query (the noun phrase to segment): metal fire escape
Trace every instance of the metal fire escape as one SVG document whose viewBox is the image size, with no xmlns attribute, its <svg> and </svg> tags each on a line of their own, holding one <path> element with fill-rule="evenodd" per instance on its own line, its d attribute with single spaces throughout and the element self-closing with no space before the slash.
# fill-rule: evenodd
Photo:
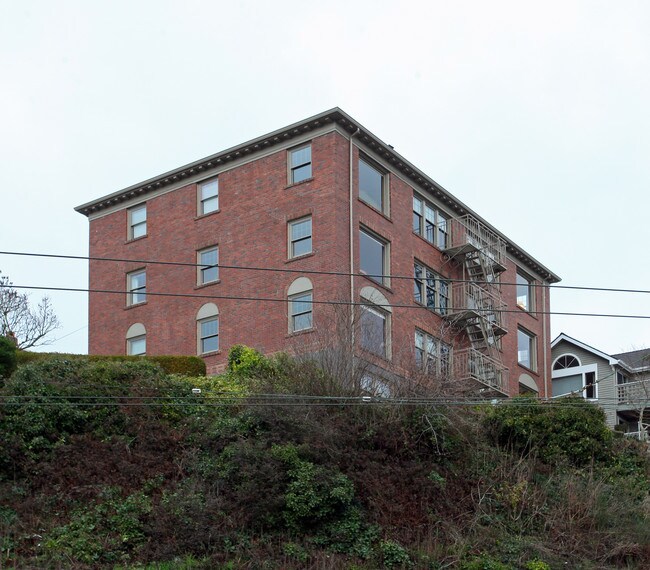
<svg viewBox="0 0 650 570">
<path fill-rule="evenodd" d="M 506 246 L 504 240 L 471 215 L 450 220 L 448 246 L 444 251 L 450 258 L 463 266 L 463 280 L 452 285 L 450 310 L 447 317 L 454 326 L 465 331 L 470 342 L 470 347 L 455 351 L 453 358 L 454 375 L 460 380 L 473 380 L 507 395 L 507 370 L 502 361 L 498 344 L 499 338 L 507 332 L 504 324 L 505 308 L 497 278 L 506 268 Z"/>
</svg>

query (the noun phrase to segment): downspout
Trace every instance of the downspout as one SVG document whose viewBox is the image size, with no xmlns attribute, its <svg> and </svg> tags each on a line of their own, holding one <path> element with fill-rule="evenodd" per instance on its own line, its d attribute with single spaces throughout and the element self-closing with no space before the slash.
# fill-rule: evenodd
<svg viewBox="0 0 650 570">
<path fill-rule="evenodd" d="M 548 387 L 548 379 L 547 356 L 548 335 L 547 326 L 547 321 L 550 320 L 550 316 L 548 312 L 551 306 L 547 307 L 547 293 L 548 285 L 544 285 L 542 288 L 543 312 L 547 314 L 542 314 L 543 326 L 543 338 L 544 378 L 544 382 L 546 398 L 550 398 Z"/>
<path fill-rule="evenodd" d="M 354 309 L 355 305 L 354 280 L 354 231 L 353 208 L 354 203 L 353 198 L 353 146 L 352 139 L 361 131 L 358 127 L 355 132 L 349 137 L 349 261 L 350 283 L 350 335 L 351 349 L 354 354 L 355 338 L 355 313 Z"/>
</svg>

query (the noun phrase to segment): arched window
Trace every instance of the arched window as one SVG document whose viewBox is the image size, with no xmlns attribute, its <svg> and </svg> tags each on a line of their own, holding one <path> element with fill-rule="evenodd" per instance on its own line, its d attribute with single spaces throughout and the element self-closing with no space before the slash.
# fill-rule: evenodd
<svg viewBox="0 0 650 570">
<path fill-rule="evenodd" d="M 205 303 L 199 310 L 196 317 L 197 323 L 197 354 L 202 355 L 218 351 L 219 349 L 219 312 L 217 306 L 213 303 Z"/>
<path fill-rule="evenodd" d="M 557 359 L 553 365 L 553 370 L 562 370 L 568 368 L 577 367 L 581 365 L 577 357 L 569 354 L 565 354 L 557 358 Z"/>
<path fill-rule="evenodd" d="M 136 323 L 130 326 L 126 334 L 126 339 L 127 355 L 142 355 L 146 354 L 146 330 L 144 325 L 140 323 Z"/>
<path fill-rule="evenodd" d="M 391 359 L 391 315 L 392 309 L 386 297 L 378 290 L 373 287 L 367 286 L 362 288 L 360 294 L 363 304 L 360 319 L 360 346 L 365 350 L 386 359 Z"/>
<path fill-rule="evenodd" d="M 287 292 L 288 301 L 288 327 L 290 333 L 311 329 L 313 326 L 313 286 L 311 280 L 305 277 L 300 277 L 291 284 Z"/>
</svg>

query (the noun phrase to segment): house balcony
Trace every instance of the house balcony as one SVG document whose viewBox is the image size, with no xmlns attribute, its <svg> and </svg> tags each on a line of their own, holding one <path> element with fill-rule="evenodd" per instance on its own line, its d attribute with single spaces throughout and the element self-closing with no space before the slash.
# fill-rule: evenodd
<svg viewBox="0 0 650 570">
<path fill-rule="evenodd" d="M 460 218 L 455 218 L 448 221 L 449 234 L 448 245 L 444 252 L 452 258 L 461 257 L 471 254 L 481 253 L 485 261 L 491 264 L 495 274 L 500 273 L 506 269 L 506 242 L 481 222 L 472 216 L 468 215 Z"/>
<path fill-rule="evenodd" d="M 641 380 L 643 381 L 630 382 L 617 385 L 617 396 L 619 404 L 635 406 L 645 405 L 650 409 L 650 380 Z"/>
<path fill-rule="evenodd" d="M 470 383 L 477 382 L 494 390 L 502 394 L 507 395 L 508 379 L 508 370 L 502 363 L 479 351 L 473 348 L 467 348 L 454 351 L 453 356 L 453 371 L 454 377 L 457 381 Z"/>
<path fill-rule="evenodd" d="M 447 316 L 450 322 L 459 327 L 464 327 L 476 325 L 480 319 L 484 320 L 485 324 L 491 328 L 494 335 L 498 337 L 508 333 L 505 324 L 505 310 L 506 306 L 499 296 L 472 282 L 453 283 L 451 290 L 451 304 Z"/>
</svg>

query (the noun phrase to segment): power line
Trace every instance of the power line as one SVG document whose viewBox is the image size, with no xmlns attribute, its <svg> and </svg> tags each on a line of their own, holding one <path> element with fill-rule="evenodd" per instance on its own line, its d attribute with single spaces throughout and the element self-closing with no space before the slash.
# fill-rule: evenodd
<svg viewBox="0 0 650 570">
<path fill-rule="evenodd" d="M 186 262 L 165 261 L 106 257 L 35 253 L 31 252 L 0 251 L 0 255 L 7 255 L 50 258 L 90 261 L 121 262 L 154 265 L 164 265 L 209 268 L 215 267 L 225 269 L 300 274 L 311 274 L 318 275 L 368 277 L 380 279 L 415 280 L 414 275 L 407 275 L 354 273 L 338 271 L 330 271 L 307 269 L 275 268 L 268 267 L 218 264 L 214 265 Z M 531 282 L 526 286 L 555 289 L 580 290 L 642 294 L 650 294 L 650 290 L 583 286 L 574 286 Z M 466 283 L 487 284 L 511 286 L 518 286 L 517 282 L 485 281 L 473 279 L 460 279 L 443 277 L 442 280 L 452 283 Z"/>
<path fill-rule="evenodd" d="M 293 301 L 287 298 L 277 298 L 227 295 L 207 295 L 191 293 L 173 293 L 151 292 L 139 292 L 145 296 L 177 297 L 184 298 L 196 298 L 210 300 L 229 300 L 244 301 L 289 303 Z M 424 309 L 430 311 L 440 312 L 443 307 L 429 307 L 424 305 L 415 304 L 377 303 L 369 301 L 354 302 L 350 301 L 317 300 L 313 299 L 309 301 L 301 299 L 301 303 L 316 305 L 356 306 L 365 307 L 369 305 L 375 305 L 379 307 L 390 308 Z M 9 288 L 35 290 L 75 292 L 111 294 L 128 295 L 133 291 L 120 290 L 40 286 L 5 284 L 0 284 L 0 288 Z M 650 315 L 628 315 L 622 314 L 588 313 L 548 311 L 534 310 L 530 314 L 537 315 L 576 316 L 589 317 L 643 319 L 650 319 Z M 520 309 L 475 308 L 471 310 L 479 313 L 521 313 Z M 444 310 L 449 311 L 466 311 L 466 308 L 444 307 Z"/>
</svg>

